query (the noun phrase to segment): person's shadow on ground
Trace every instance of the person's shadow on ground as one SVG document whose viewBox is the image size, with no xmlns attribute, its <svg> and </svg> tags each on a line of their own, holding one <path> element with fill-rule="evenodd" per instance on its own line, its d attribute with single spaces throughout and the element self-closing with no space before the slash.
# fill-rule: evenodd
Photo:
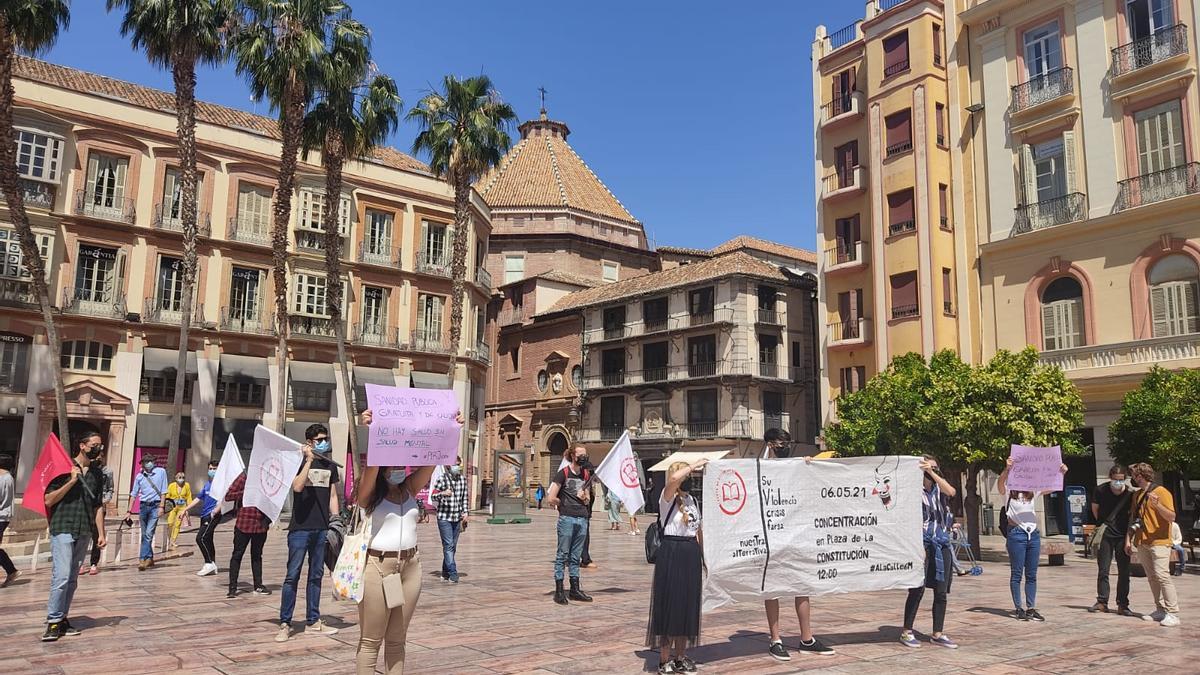
<svg viewBox="0 0 1200 675">
<path fill-rule="evenodd" d="M 709 642 L 688 650 L 686 654 L 700 665 L 712 665 L 727 660 L 759 654 L 769 658 L 767 651 L 769 634 L 759 631 L 739 630 L 728 638 L 726 642 Z M 820 633 L 820 639 L 830 646 L 840 646 L 856 644 L 887 643 L 898 640 L 902 630 L 901 626 L 883 625 L 875 631 L 868 631 L 837 633 Z M 643 672 L 657 672 L 660 658 L 659 650 L 646 648 L 635 653 L 644 660 Z M 800 638 L 784 636 L 785 644 L 794 644 Z"/>
</svg>

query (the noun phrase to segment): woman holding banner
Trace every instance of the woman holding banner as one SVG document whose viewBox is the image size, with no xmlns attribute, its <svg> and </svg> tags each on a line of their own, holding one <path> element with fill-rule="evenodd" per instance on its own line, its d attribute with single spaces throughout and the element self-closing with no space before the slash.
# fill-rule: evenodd
<svg viewBox="0 0 1200 675">
<path fill-rule="evenodd" d="M 924 472 L 922 503 L 923 535 L 925 550 L 925 585 L 909 590 L 904 612 L 904 627 L 899 640 L 905 647 L 916 648 L 921 646 L 913 631 L 916 616 L 926 588 L 933 589 L 933 632 L 929 639 L 932 644 L 956 650 L 958 645 L 943 633 L 948 597 L 953 576 L 953 555 L 949 538 L 954 519 L 948 500 L 956 495 L 956 490 L 944 479 L 934 458 L 925 455 L 919 465 Z"/>
<path fill-rule="evenodd" d="M 1008 527 L 1005 533 L 1010 566 L 1010 590 L 1015 609 L 1015 619 L 1042 622 L 1044 618 L 1036 608 L 1037 570 L 1040 553 L 1040 535 L 1035 504 L 1040 492 L 1008 490 L 1008 477 L 1015 461 L 1009 456 L 1005 468 L 998 478 L 998 489 L 1008 495 L 1005 513 Z M 1022 579 L 1024 579 L 1024 603 L 1022 603 Z M 1065 475 L 1067 467 L 1063 464 L 1059 470 Z"/>
<path fill-rule="evenodd" d="M 646 644 L 660 649 L 659 674 L 688 673 L 696 671 L 696 664 L 685 655 L 686 647 L 695 647 L 700 631 L 701 595 L 702 578 L 701 513 L 695 499 L 689 494 L 691 474 L 702 469 L 708 460 L 702 459 L 692 464 L 677 461 L 668 468 L 667 481 L 659 499 L 659 524 L 662 531 L 661 542 L 656 554 Z"/>
</svg>

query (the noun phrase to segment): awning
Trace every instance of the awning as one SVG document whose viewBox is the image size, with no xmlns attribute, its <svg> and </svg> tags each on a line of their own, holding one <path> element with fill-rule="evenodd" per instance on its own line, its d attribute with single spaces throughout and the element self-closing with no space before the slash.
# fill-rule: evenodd
<svg viewBox="0 0 1200 675">
<path fill-rule="evenodd" d="M 415 388 L 440 389 L 451 389 L 450 379 L 448 375 L 444 373 L 437 373 L 421 371 L 412 371 L 410 375 L 411 377 L 411 386 Z"/>
<path fill-rule="evenodd" d="M 710 461 L 721 459 L 730 453 L 730 450 L 718 450 L 714 451 L 681 451 L 675 452 L 665 458 L 656 464 L 650 467 L 649 471 L 667 471 L 671 464 L 678 462 L 684 462 L 691 464 L 700 460 L 706 458 Z"/>
<path fill-rule="evenodd" d="M 221 354 L 220 359 L 220 379 L 231 380 L 254 380 L 265 384 L 269 383 L 269 370 L 266 358 L 228 354 Z"/>
<path fill-rule="evenodd" d="M 360 366 L 353 367 L 354 386 L 360 386 L 367 384 L 371 384 L 391 386 L 396 386 L 397 382 L 393 371 L 390 369 Z"/>
<path fill-rule="evenodd" d="M 336 386 L 336 375 L 332 364 L 297 361 L 290 361 L 290 376 L 292 380 L 312 384 L 327 385 L 331 387 Z"/>
<path fill-rule="evenodd" d="M 215 418 L 213 424 L 213 449 L 212 456 L 215 461 L 219 460 L 224 451 L 228 438 L 233 437 L 244 462 L 248 464 L 253 444 L 255 428 L 259 425 L 259 420 L 249 419 Z"/>
<path fill-rule="evenodd" d="M 170 430 L 173 416 L 154 414 L 138 414 L 137 419 L 137 424 L 135 436 L 135 445 L 139 447 L 162 448 L 169 447 Z M 179 448 L 186 449 L 191 447 L 191 421 L 189 416 L 184 416 L 181 420 Z"/>
<path fill-rule="evenodd" d="M 178 361 L 178 350 L 155 348 L 143 348 L 143 374 L 150 374 L 175 373 Z M 198 372 L 195 351 L 188 353 L 186 359 L 187 375 L 196 375 Z"/>
</svg>

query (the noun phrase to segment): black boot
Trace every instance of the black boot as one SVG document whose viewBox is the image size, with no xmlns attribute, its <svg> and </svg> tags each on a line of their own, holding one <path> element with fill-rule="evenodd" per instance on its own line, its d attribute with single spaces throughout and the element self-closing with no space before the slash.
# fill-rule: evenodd
<svg viewBox="0 0 1200 675">
<path fill-rule="evenodd" d="M 556 587 L 554 595 L 554 603 L 562 605 L 567 605 L 568 603 L 567 597 L 563 587 L 563 579 L 556 579 L 555 584 Z"/>
<path fill-rule="evenodd" d="M 580 589 L 580 581 L 578 577 L 572 577 L 570 580 L 570 590 L 567 596 L 572 600 L 584 602 L 591 602 L 592 598 Z"/>
</svg>

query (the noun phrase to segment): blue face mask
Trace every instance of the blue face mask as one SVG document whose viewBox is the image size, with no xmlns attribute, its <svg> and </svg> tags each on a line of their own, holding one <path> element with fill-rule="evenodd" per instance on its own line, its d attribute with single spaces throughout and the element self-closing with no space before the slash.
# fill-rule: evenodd
<svg viewBox="0 0 1200 675">
<path fill-rule="evenodd" d="M 215 477 L 216 473 L 216 470 L 210 469 L 207 473 L 208 477 L 211 478 Z"/>
<path fill-rule="evenodd" d="M 328 453 L 331 449 L 331 443 L 327 439 L 315 442 L 314 448 L 317 452 L 324 453 Z"/>
</svg>

